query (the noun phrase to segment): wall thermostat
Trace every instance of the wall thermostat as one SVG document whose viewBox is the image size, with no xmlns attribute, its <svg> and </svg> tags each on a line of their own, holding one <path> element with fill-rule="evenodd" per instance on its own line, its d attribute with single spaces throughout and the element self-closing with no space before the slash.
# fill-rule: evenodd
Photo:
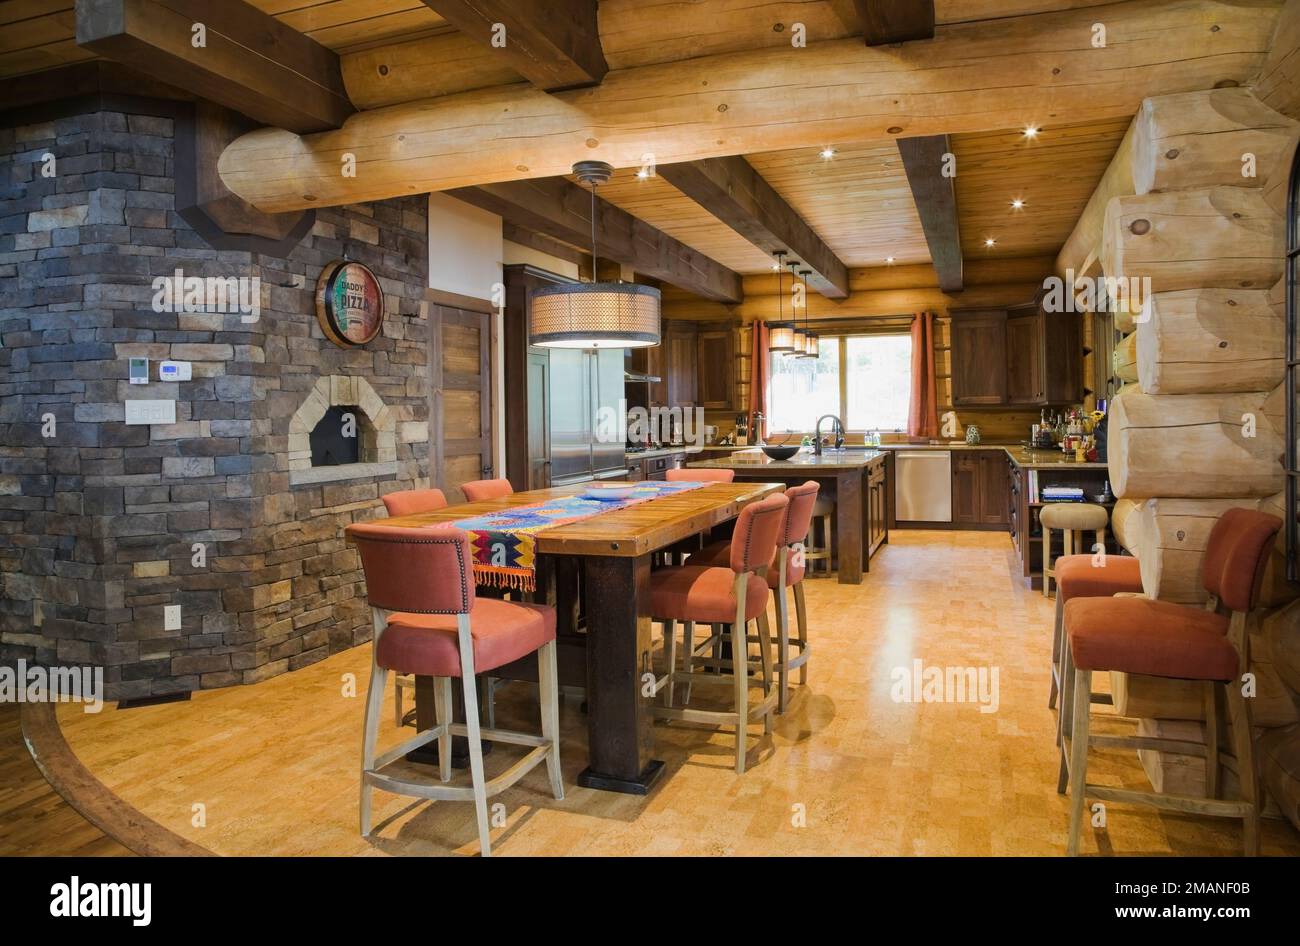
<svg viewBox="0 0 1300 946">
<path fill-rule="evenodd" d="M 167 360 L 160 363 L 159 368 L 159 378 L 163 381 L 189 381 L 192 377 L 192 363 Z"/>
<path fill-rule="evenodd" d="M 129 357 L 129 382 L 132 384 L 147 384 L 149 381 L 149 359 L 144 357 Z"/>
</svg>

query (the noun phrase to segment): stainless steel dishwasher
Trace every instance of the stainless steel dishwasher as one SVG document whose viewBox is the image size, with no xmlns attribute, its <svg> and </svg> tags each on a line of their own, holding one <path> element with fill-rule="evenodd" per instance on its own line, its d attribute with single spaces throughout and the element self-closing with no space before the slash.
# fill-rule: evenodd
<svg viewBox="0 0 1300 946">
<path fill-rule="evenodd" d="M 900 522 L 952 522 L 952 508 L 951 452 L 946 450 L 897 450 L 895 454 L 895 501 L 896 519 Z"/>
</svg>

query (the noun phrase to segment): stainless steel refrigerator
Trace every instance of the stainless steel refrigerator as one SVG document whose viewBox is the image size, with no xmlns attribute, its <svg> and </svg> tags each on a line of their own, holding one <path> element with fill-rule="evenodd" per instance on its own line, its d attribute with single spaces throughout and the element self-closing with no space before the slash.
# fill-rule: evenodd
<svg viewBox="0 0 1300 946">
<path fill-rule="evenodd" d="M 612 431 L 607 422 L 602 432 L 602 408 L 606 409 L 605 420 L 621 418 L 624 393 L 624 349 L 550 349 L 550 436 L 551 482 L 556 485 L 623 476 L 627 471 L 625 454 L 626 440 L 618 426 Z"/>
</svg>

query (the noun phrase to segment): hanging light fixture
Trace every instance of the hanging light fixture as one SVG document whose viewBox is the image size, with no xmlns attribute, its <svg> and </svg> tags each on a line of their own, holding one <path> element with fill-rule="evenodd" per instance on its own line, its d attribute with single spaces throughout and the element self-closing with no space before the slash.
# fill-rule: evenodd
<svg viewBox="0 0 1300 946">
<path fill-rule="evenodd" d="M 769 350 L 774 352 L 789 353 L 794 351 L 794 323 L 783 321 L 783 262 L 786 255 L 786 251 L 776 251 L 774 255 L 779 269 L 778 274 L 778 320 L 770 326 Z"/>
<path fill-rule="evenodd" d="M 601 282 L 597 280 L 596 227 L 596 187 L 609 181 L 613 171 L 612 165 L 599 161 L 584 161 L 573 165 L 573 172 L 591 191 L 592 261 L 592 282 L 558 284 L 533 291 L 529 313 L 529 343 L 539 347 L 580 349 L 652 347 L 660 344 L 660 291 L 655 288 L 627 282 Z"/>
<path fill-rule="evenodd" d="M 802 357 L 805 345 L 805 332 L 800 328 L 797 309 L 792 298 L 792 317 L 793 321 L 792 344 L 791 350 L 785 353 L 788 358 L 798 358 Z M 792 275 L 792 279 L 797 278 L 799 262 L 792 259 L 787 263 Z"/>
<path fill-rule="evenodd" d="M 819 334 L 809 331 L 805 331 L 805 340 L 804 347 L 801 357 L 816 360 L 819 356 Z M 808 289 L 807 277 L 812 273 L 811 269 L 803 269 L 800 274 L 804 280 L 805 316 L 805 330 L 810 323 L 807 307 Z"/>
</svg>

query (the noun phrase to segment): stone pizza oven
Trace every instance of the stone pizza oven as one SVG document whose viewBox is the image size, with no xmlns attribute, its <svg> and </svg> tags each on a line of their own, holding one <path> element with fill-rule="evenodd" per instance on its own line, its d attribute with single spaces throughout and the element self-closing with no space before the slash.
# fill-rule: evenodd
<svg viewBox="0 0 1300 946">
<path fill-rule="evenodd" d="M 291 419 L 289 430 L 288 465 L 291 485 L 395 475 L 398 471 L 395 415 L 385 405 L 372 386 L 364 378 L 335 375 L 318 379 L 306 398 Z M 332 425 L 351 414 L 356 442 L 356 462 L 328 465 L 314 464 L 312 438 L 325 425 Z"/>
</svg>

